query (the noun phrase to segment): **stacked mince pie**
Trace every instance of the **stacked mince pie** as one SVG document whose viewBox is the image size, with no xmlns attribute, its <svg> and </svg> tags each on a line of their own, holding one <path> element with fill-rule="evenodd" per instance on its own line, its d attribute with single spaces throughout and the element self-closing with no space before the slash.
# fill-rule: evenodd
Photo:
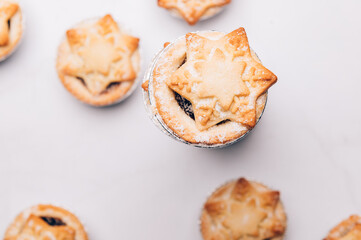
<svg viewBox="0 0 361 240">
<path fill-rule="evenodd" d="M 145 75 L 142 87 L 146 106 L 152 120 L 164 133 L 184 143 L 199 147 L 224 147 L 243 139 L 257 124 L 265 108 L 269 88 L 277 82 L 277 76 L 264 66 L 256 54 L 251 48 L 244 28 L 240 28 L 228 33 L 212 31 L 191 32 L 168 44 L 156 55 Z M 63 86 L 78 100 L 93 106 L 107 106 L 120 102 L 129 96 L 136 88 L 140 73 L 139 38 L 133 36 L 119 25 L 110 14 L 103 17 L 86 20 L 67 30 L 58 50 L 56 69 Z M 260 183 L 241 178 L 229 182 L 216 189 L 207 199 L 203 207 L 200 219 L 200 229 L 204 240 L 283 240 L 286 232 L 287 220 L 285 210 L 280 198 L 280 193 Z M 88 236 L 82 224 L 74 214 L 62 208 L 51 205 L 36 205 L 18 215 L 5 232 L 4 240 L 87 240 Z M 13 53 L 21 40 L 24 26 L 22 13 L 19 3 L 14 0 L 0 0 L 0 61 L 5 59 Z M 211 17 L 220 12 L 232 0 L 158 0 L 158 5 L 168 10 L 175 16 L 182 18 L 191 25 Z M 361 217 L 353 215 L 330 231 L 325 240 L 361 240 Z"/>
<path fill-rule="evenodd" d="M 230 33 L 226 34 L 214 31 L 206 31 L 195 33 L 190 33 L 167 45 L 158 55 L 153 62 L 143 84 L 147 105 L 154 121 L 162 128 L 176 139 L 195 146 L 208 147 L 223 147 L 239 140 L 255 127 L 262 114 L 265 107 L 267 96 L 267 91 L 277 80 L 276 75 L 262 65 L 258 57 L 250 48 L 245 30 L 240 28 Z"/>
</svg>

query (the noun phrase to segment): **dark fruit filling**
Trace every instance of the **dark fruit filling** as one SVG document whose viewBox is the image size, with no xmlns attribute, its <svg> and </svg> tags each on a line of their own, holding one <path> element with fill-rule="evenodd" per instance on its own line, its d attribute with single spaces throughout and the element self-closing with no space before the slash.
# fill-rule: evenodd
<svg viewBox="0 0 361 240">
<path fill-rule="evenodd" d="M 180 95 L 174 91 L 173 91 L 175 95 L 175 98 L 178 104 L 185 113 L 194 120 L 195 120 L 193 109 L 191 102 L 184 98 Z M 185 57 L 181 64 L 180 64 L 178 68 L 179 68 L 184 65 L 187 60 L 187 57 Z"/>
<path fill-rule="evenodd" d="M 215 125 L 217 125 L 218 126 L 231 120 L 224 120 L 222 121 Z"/>
<path fill-rule="evenodd" d="M 183 61 L 178 68 L 179 68 L 185 64 L 187 60 L 187 57 L 185 57 Z"/>
<path fill-rule="evenodd" d="M 118 82 L 113 82 L 111 83 L 107 86 L 106 90 L 108 90 L 112 88 L 120 85 L 122 83 Z"/>
<path fill-rule="evenodd" d="M 192 104 L 191 102 L 184 98 L 176 92 L 174 91 L 175 98 L 178 104 L 185 113 L 194 120 L 195 120 L 194 113 L 193 109 Z M 187 60 L 187 57 L 185 57 L 183 61 L 179 67 L 179 68 L 184 65 Z M 217 126 L 227 122 L 230 120 L 223 120 L 217 124 Z"/>
<path fill-rule="evenodd" d="M 42 216 L 40 218 L 45 221 L 48 225 L 53 226 L 64 226 L 66 225 L 61 219 L 57 218 Z"/>
<path fill-rule="evenodd" d="M 184 98 L 180 95 L 178 93 L 174 92 L 175 96 L 175 98 L 178 104 L 185 113 L 194 120 L 195 120 L 193 109 L 191 102 Z"/>
<path fill-rule="evenodd" d="M 81 82 L 86 88 L 86 84 L 83 78 L 79 77 L 75 77 L 80 81 L 81 81 Z"/>
<path fill-rule="evenodd" d="M 113 82 L 109 84 L 103 92 L 101 92 L 102 94 L 106 93 L 113 88 L 118 86 L 122 83 L 120 82 Z M 76 79 L 77 79 L 86 87 L 87 87 L 86 83 L 82 77 L 76 77 Z"/>
<path fill-rule="evenodd" d="M 122 83 L 120 82 L 113 82 L 109 84 L 104 91 L 101 92 L 101 94 L 104 94 L 109 92 L 110 90 L 111 92 L 111 89 L 116 87 L 120 85 Z"/>
</svg>

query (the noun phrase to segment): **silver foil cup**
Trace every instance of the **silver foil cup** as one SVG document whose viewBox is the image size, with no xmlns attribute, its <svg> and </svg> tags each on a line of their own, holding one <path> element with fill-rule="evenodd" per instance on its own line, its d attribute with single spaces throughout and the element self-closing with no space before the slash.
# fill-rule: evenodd
<svg viewBox="0 0 361 240">
<path fill-rule="evenodd" d="M 222 148 L 227 147 L 235 143 L 240 141 L 246 137 L 253 129 L 253 128 L 249 130 L 238 138 L 228 142 L 220 144 L 191 143 L 178 136 L 175 132 L 166 125 L 159 114 L 157 110 L 156 104 L 154 96 L 153 81 L 153 72 L 156 66 L 159 59 L 168 49 L 172 47 L 174 43 L 185 37 L 183 36 L 178 38 L 173 42 L 169 44 L 164 48 L 159 51 L 154 57 L 145 74 L 143 79 L 143 83 L 148 82 L 148 91 L 145 91 L 142 87 L 143 98 L 146 110 L 149 116 L 153 122 L 162 132 L 176 140 L 191 146 L 202 148 Z M 265 104 L 261 114 L 257 120 L 257 124 L 261 118 L 266 107 L 267 101 L 267 94 L 266 97 Z M 199 31 L 193 33 L 200 33 Z M 208 31 L 202 31 L 205 32 L 210 32 Z"/>
</svg>

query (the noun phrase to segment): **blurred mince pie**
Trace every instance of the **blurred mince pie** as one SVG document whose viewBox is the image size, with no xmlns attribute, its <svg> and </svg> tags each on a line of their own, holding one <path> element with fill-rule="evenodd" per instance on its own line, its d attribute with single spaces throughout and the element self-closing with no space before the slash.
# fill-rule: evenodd
<svg viewBox="0 0 361 240">
<path fill-rule="evenodd" d="M 324 240 L 360 240 L 361 238 L 361 217 L 356 215 L 352 215 L 347 219 L 343 221 L 331 230 L 328 235 Z"/>
<path fill-rule="evenodd" d="M 279 240 L 283 239 L 286 228 L 286 215 L 282 204 L 280 200 L 280 192 L 274 191 L 259 183 L 249 181 L 243 178 L 227 183 L 215 191 L 208 199 L 204 206 L 201 217 L 201 231 L 204 240 Z"/>
<path fill-rule="evenodd" d="M 168 10 L 174 15 L 182 18 L 187 21 L 190 25 L 194 25 L 200 20 L 207 19 L 215 15 L 221 11 L 223 7 L 231 2 L 231 0 L 158 0 L 158 4 L 159 6 Z"/>
<path fill-rule="evenodd" d="M 66 36 L 60 45 L 58 52 L 57 67 L 58 74 L 65 88 L 78 99 L 86 103 L 96 106 L 102 106 L 114 104 L 122 100 L 130 94 L 135 88 L 136 81 L 140 68 L 140 57 L 138 49 L 139 39 L 128 34 L 119 28 L 111 15 L 107 15 L 99 19 L 84 21 L 66 32 Z"/>
<path fill-rule="evenodd" d="M 50 205 L 37 205 L 26 210 L 17 216 L 8 228 L 5 234 L 4 240 L 87 240 L 88 238 L 83 226 L 76 216 L 64 209 Z"/>
<path fill-rule="evenodd" d="M 23 24 L 22 13 L 19 5 L 17 1 L 13 0 L 0 0 L 0 61 L 8 57 L 15 50 L 19 43 L 21 39 L 23 32 Z"/>
</svg>

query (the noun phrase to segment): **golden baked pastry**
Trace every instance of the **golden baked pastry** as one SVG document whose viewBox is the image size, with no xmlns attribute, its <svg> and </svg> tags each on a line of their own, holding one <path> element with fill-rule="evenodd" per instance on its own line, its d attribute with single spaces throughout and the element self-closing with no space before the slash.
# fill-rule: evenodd
<svg viewBox="0 0 361 240">
<path fill-rule="evenodd" d="M 139 39 L 131 36 L 120 30 L 117 24 L 109 14 L 95 21 L 86 21 L 71 29 L 66 32 L 66 37 L 59 47 L 57 63 L 58 74 L 62 82 L 68 91 L 80 100 L 86 103 L 97 106 L 101 106 L 113 104 L 123 99 L 135 86 L 134 84 L 139 72 L 140 64 L 140 58 L 138 49 Z"/>
<path fill-rule="evenodd" d="M 246 179 L 242 178 L 226 184 L 215 191 L 208 199 L 204 206 L 201 217 L 201 231 L 204 240 L 282 240 L 286 229 L 286 216 L 280 198 L 280 193 L 277 191 L 272 191 L 267 187 L 259 183 L 247 181 Z"/>
<path fill-rule="evenodd" d="M 350 216 L 347 220 L 345 220 L 331 230 L 327 237 L 323 240 L 360 240 L 361 238 L 361 217 L 360 217 L 356 215 L 352 215 L 354 216 Z"/>
<path fill-rule="evenodd" d="M 0 61 L 3 60 L 13 52 L 18 44 L 22 36 L 23 30 L 23 26 L 22 15 L 20 7 L 18 3 L 14 0 L 0 0 Z"/>
<path fill-rule="evenodd" d="M 14 222 L 10 225 L 5 234 L 4 240 L 69 240 L 87 240 L 88 238 L 83 226 L 76 216 L 69 212 L 61 208 L 50 205 L 37 205 L 24 211 L 15 218 Z"/>
<path fill-rule="evenodd" d="M 174 14 L 179 15 L 185 19 L 190 25 L 196 24 L 199 20 L 211 17 L 212 16 L 219 12 L 224 5 L 229 4 L 232 0 L 158 0 L 158 5 L 173 12 Z"/>
<path fill-rule="evenodd" d="M 277 77 L 260 63 L 259 59 L 250 48 L 244 28 L 240 28 L 228 34 L 217 32 L 208 32 L 190 33 L 169 45 L 159 54 L 152 66 L 154 69 L 150 77 L 146 75 L 148 82 L 148 87 L 143 84 L 143 89 L 149 89 L 149 95 L 155 116 L 165 125 L 169 132 L 173 131 L 176 136 L 189 143 L 196 144 L 216 145 L 231 142 L 241 138 L 255 126 L 261 115 L 265 106 L 267 95 L 267 90 L 277 81 Z"/>
</svg>

